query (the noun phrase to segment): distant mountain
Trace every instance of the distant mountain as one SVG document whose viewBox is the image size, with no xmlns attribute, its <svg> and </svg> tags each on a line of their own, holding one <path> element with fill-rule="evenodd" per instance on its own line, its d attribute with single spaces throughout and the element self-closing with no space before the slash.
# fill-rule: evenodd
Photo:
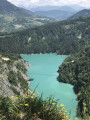
<svg viewBox="0 0 90 120">
<path fill-rule="evenodd" d="M 85 8 L 78 5 L 71 5 L 69 6 L 40 6 L 30 9 L 32 11 L 37 15 L 38 15 L 42 16 L 56 19 L 61 20 L 67 19 L 68 18 L 76 13 L 81 10 Z"/>
<path fill-rule="evenodd" d="M 31 8 L 29 7 L 25 9 L 28 9 L 34 12 L 39 11 L 43 11 L 56 10 L 60 10 L 67 11 L 67 10 L 71 11 L 72 10 L 79 11 L 83 9 L 85 9 L 85 7 L 80 6 L 76 4 L 72 5 L 64 6 L 39 6 Z"/>
<path fill-rule="evenodd" d="M 73 19 L 83 16 L 87 16 L 85 17 L 90 16 L 90 9 L 85 9 L 83 10 L 82 10 L 79 12 L 70 17 L 69 19 Z"/>
<path fill-rule="evenodd" d="M 0 0 L 0 32 L 13 32 L 15 31 L 24 29 L 33 27 L 45 24 L 45 23 L 49 23 L 53 21 L 52 19 L 38 16 L 39 15 L 36 15 L 32 12 L 28 10 L 26 10 L 22 8 L 17 7 L 6 0 Z"/>
<path fill-rule="evenodd" d="M 70 10 L 76 10 L 71 7 L 67 6 L 37 6 L 39 7 L 31 8 L 27 8 L 30 10 L 34 12 L 39 11 L 43 11 L 56 10 L 65 10 L 63 11 Z"/>
<path fill-rule="evenodd" d="M 70 5 L 70 7 L 77 11 L 79 11 L 85 9 L 85 7 L 83 7 L 77 4 L 72 4 L 74 5 Z"/>
<path fill-rule="evenodd" d="M 63 20 L 66 19 L 76 13 L 76 11 L 72 10 L 73 11 L 69 10 L 71 11 L 67 10 L 69 11 L 57 10 L 50 10 L 46 11 L 39 11 L 33 12 L 37 15 L 38 15 L 51 18 L 59 20 Z"/>
</svg>

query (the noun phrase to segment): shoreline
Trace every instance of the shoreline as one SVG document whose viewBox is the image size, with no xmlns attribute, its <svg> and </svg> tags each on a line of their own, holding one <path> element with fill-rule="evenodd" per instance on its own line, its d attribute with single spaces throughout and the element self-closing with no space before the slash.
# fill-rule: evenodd
<svg viewBox="0 0 90 120">
<path fill-rule="evenodd" d="M 25 61 L 25 66 L 27 70 L 29 68 L 33 66 L 27 61 Z"/>
<path fill-rule="evenodd" d="M 68 56 L 72 54 L 65 55 L 67 54 L 59 54 L 55 52 L 54 53 L 52 52 L 48 53 L 35 53 L 27 54 L 23 54 L 23 53 L 19 55 L 30 55 L 43 54 L 52 54 L 61 55 L 64 56 L 62 55 Z"/>
</svg>

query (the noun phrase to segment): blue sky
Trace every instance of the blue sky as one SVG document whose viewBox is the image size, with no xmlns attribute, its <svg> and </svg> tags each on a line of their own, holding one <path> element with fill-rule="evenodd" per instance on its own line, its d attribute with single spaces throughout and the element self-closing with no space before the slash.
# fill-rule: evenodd
<svg viewBox="0 0 90 120">
<path fill-rule="evenodd" d="M 62 6 L 66 5 L 77 4 L 85 7 L 89 7 L 90 9 L 90 0 L 7 0 L 10 2 L 16 5 L 17 6 L 22 6 L 27 7 L 31 6 L 29 7 L 42 6 L 49 5 L 58 6 Z"/>
</svg>

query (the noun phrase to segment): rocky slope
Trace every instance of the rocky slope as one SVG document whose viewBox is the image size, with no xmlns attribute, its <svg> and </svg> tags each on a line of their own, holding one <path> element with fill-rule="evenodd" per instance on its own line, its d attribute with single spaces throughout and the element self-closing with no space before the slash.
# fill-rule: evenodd
<svg viewBox="0 0 90 120">
<path fill-rule="evenodd" d="M 14 56 L 8 55 L 10 56 L 6 55 L 8 56 L 4 55 L 6 56 L 2 55 L 0 55 L 0 95 L 7 96 L 11 97 L 12 96 L 16 94 L 17 95 L 23 95 L 24 93 L 24 89 L 27 88 L 28 88 L 29 83 L 29 79 L 27 74 L 27 70 L 26 69 L 28 65 L 24 60 L 19 57 L 21 56 L 12 55 Z M 15 57 L 17 58 L 14 58 Z"/>
</svg>

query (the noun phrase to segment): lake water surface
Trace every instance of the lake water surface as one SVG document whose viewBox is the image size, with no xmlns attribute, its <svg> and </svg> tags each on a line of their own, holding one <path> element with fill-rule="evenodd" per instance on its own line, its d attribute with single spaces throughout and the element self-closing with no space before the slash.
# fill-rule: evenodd
<svg viewBox="0 0 90 120">
<path fill-rule="evenodd" d="M 36 88 L 38 90 L 35 92 L 39 92 L 41 95 L 43 92 L 43 98 L 46 99 L 46 97 L 50 96 L 51 94 L 55 99 L 59 99 L 58 105 L 59 104 L 64 104 L 65 107 L 68 112 L 70 112 L 72 117 L 76 115 L 77 102 L 76 100 L 77 96 L 75 94 L 73 90 L 73 86 L 72 85 L 59 82 L 57 80 L 58 74 L 59 76 L 58 71 L 57 73 L 59 67 L 67 56 L 63 55 L 49 54 L 33 54 L 35 55 L 31 54 L 33 55 L 22 55 L 23 59 L 27 61 L 32 65 L 28 70 L 29 77 L 35 79 L 31 82 L 30 87 L 30 89 L 33 90 Z M 73 117 L 72 120 L 74 120 Z M 37 88 L 35 87 L 38 86 Z"/>
</svg>

